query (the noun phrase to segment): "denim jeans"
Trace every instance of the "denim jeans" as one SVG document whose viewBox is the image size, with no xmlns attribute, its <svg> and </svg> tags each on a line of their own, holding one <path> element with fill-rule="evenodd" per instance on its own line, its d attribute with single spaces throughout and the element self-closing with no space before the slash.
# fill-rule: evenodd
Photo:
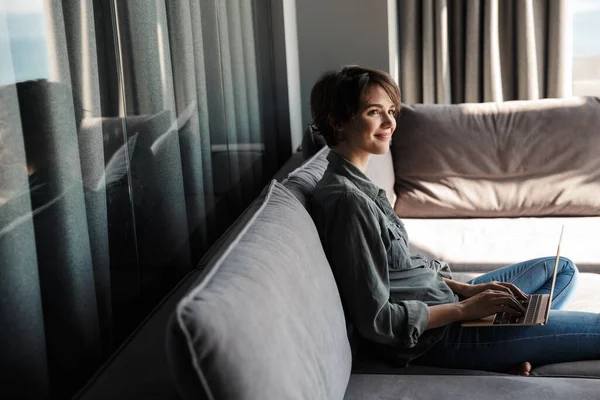
<svg viewBox="0 0 600 400">
<path fill-rule="evenodd" d="M 444 337 L 424 354 L 412 363 L 417 364 L 453 368 L 476 369 L 491 371 L 504 372 L 514 365 L 527 361 L 531 363 L 533 367 L 552 363 L 600 359 L 600 314 L 571 311 L 561 311 L 573 295 L 577 282 L 578 270 L 570 260 L 560 257 L 556 284 L 548 324 L 541 326 L 511 327 L 461 327 L 460 322 L 450 324 L 447 328 Z M 541 294 L 550 292 L 555 256 L 531 260 L 501 268 L 473 279 L 469 283 L 475 284 L 493 281 L 500 281 L 513 283 L 527 294 Z"/>
</svg>

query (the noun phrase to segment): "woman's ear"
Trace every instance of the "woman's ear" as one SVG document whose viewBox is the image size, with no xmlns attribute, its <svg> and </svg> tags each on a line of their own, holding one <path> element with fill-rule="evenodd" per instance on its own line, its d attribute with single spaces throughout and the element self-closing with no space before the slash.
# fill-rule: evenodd
<svg viewBox="0 0 600 400">
<path fill-rule="evenodd" d="M 330 118 L 329 122 L 333 129 L 336 133 L 341 131 L 343 129 L 343 125 L 341 122 L 337 122 L 331 119 Z"/>
<path fill-rule="evenodd" d="M 330 126 L 331 126 L 333 131 L 333 135 L 337 142 L 341 142 L 344 141 L 344 136 L 343 131 L 344 125 L 343 123 L 334 121 L 332 118 L 328 118 L 328 122 Z"/>
</svg>

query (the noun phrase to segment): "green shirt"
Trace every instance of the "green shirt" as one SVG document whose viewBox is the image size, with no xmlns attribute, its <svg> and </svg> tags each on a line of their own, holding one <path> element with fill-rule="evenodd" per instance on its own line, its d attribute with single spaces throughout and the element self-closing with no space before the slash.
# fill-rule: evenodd
<svg viewBox="0 0 600 400">
<path fill-rule="evenodd" d="M 394 349 L 391 353 L 395 360 L 405 365 L 411 360 L 422 354 L 442 337 L 445 328 L 426 330 L 429 320 L 428 306 L 455 302 L 459 300 L 441 277 L 451 277 L 447 263 L 436 260 L 429 261 L 419 255 L 413 256 L 409 255 L 407 231 L 390 205 L 384 191 L 371 182 L 359 169 L 334 151 L 330 151 L 328 167 L 313 195 L 312 213 L 326 254 L 336 279 L 346 314 L 349 321 L 364 339 Z"/>
</svg>

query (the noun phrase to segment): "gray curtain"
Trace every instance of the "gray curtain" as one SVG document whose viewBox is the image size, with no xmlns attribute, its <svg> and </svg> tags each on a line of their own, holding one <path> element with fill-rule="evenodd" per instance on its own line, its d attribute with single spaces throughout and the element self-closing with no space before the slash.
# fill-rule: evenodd
<svg viewBox="0 0 600 400">
<path fill-rule="evenodd" d="M 571 75 L 572 65 L 571 42 L 571 24 L 567 0 L 398 0 L 400 48 L 400 86 L 405 103 L 435 103 L 498 102 L 510 100 L 567 97 L 571 95 Z"/>
<path fill-rule="evenodd" d="M 194 250 L 199 256 L 227 225 L 213 218 L 220 206 L 224 221 L 231 222 L 259 189 L 264 151 L 252 2 L 188 0 L 177 1 L 145 0 L 103 3 L 92 0 L 47 0 L 39 12 L 44 23 L 48 70 L 47 81 L 36 83 L 35 103 L 13 85 L 0 88 L 0 139 L 17 161 L 14 168 L 0 165 L 0 325 L 0 371 L 7 372 L 5 393 L 19 393 L 22 398 L 68 398 L 83 384 L 141 319 L 192 266 Z M 24 140 L 25 124 L 35 121 L 43 126 L 43 152 L 49 161 L 43 167 L 44 188 L 38 196 L 25 169 L 31 157 Z M 12 71 L 11 32 L 0 6 L 0 72 Z M 35 116 L 26 115 L 23 106 L 34 104 Z M 102 110 L 119 110 L 106 116 Z M 119 26 L 113 26 L 113 15 Z"/>
</svg>

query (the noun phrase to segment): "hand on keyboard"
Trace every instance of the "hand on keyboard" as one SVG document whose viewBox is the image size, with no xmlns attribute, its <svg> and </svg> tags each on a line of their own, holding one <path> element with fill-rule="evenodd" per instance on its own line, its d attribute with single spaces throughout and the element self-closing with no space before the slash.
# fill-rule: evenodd
<svg viewBox="0 0 600 400">
<path fill-rule="evenodd" d="M 479 284 L 467 285 L 462 289 L 462 293 L 456 293 L 460 296 L 465 298 L 469 298 L 473 296 L 486 290 L 491 290 L 509 293 L 513 295 L 517 300 L 527 300 L 528 296 L 521 291 L 518 287 L 510 283 L 493 281 Z"/>
<path fill-rule="evenodd" d="M 461 320 L 472 320 L 481 318 L 501 312 L 504 312 L 512 316 L 518 316 L 523 314 L 526 309 L 516 297 L 511 292 L 488 289 L 469 298 L 460 302 L 462 315 Z"/>
</svg>

